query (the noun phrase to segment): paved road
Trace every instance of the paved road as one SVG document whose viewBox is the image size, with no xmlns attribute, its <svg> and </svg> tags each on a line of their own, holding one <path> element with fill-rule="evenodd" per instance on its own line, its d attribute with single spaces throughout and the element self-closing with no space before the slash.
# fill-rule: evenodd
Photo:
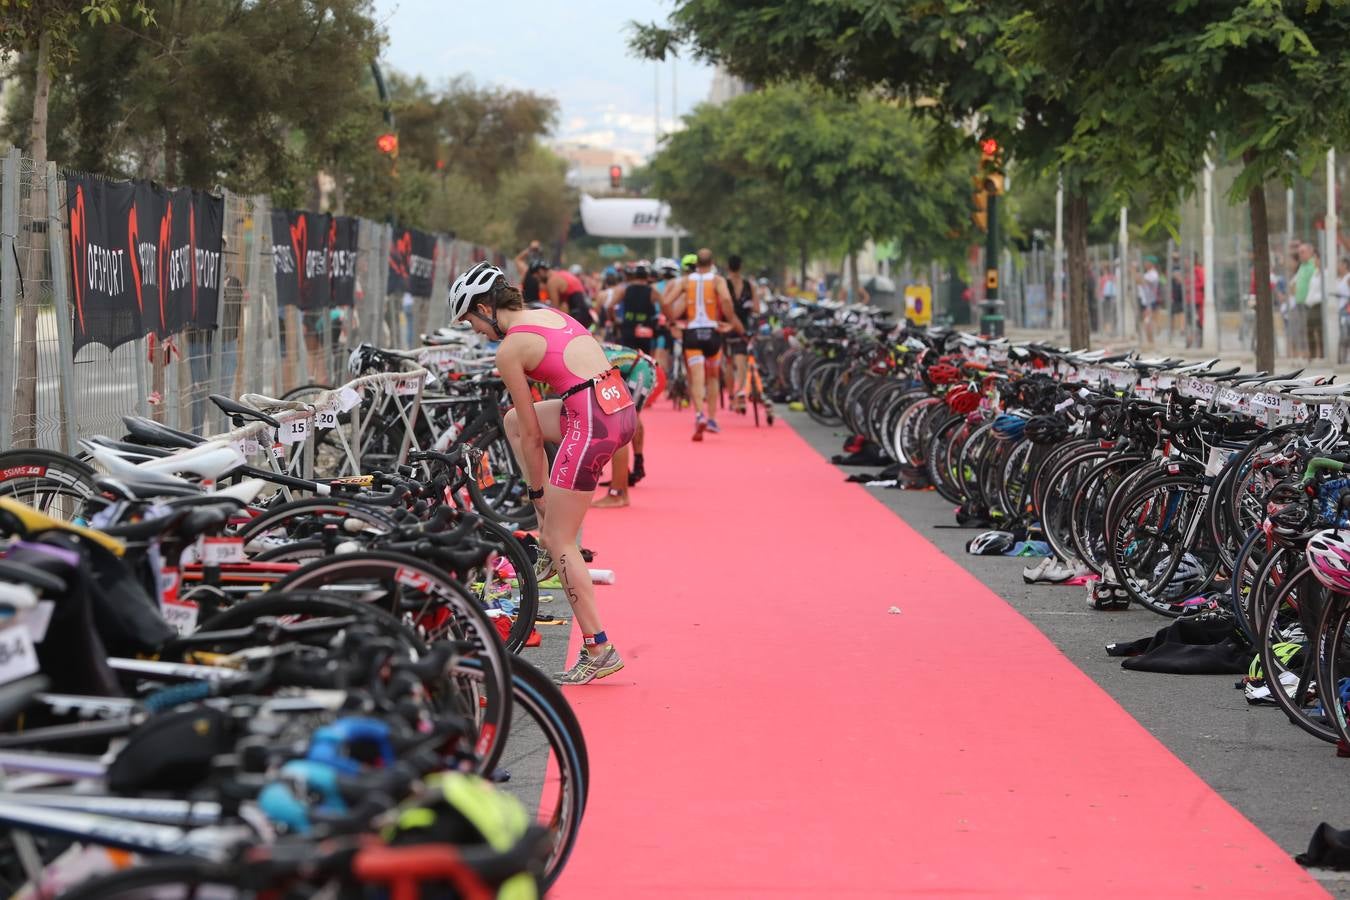
<svg viewBox="0 0 1350 900">
<path fill-rule="evenodd" d="M 951 505 L 935 493 L 868 488 L 876 498 L 1035 624 L 1060 650 L 1221 795 L 1291 854 L 1304 850 L 1316 825 L 1324 820 L 1339 828 L 1350 828 L 1350 795 L 1343 790 L 1350 760 L 1336 758 L 1333 748 L 1296 731 L 1276 709 L 1249 706 L 1234 685 L 1239 676 L 1176 676 L 1126 671 L 1102 650 L 1106 643 L 1149 636 L 1165 623 L 1160 617 L 1138 607 L 1120 613 L 1088 610 L 1083 588 L 1026 585 L 1020 576 L 1025 560 L 970 556 L 963 545 L 976 531 L 940 527 L 954 524 Z M 805 414 L 786 413 L 786 421 L 826 458 L 839 452 L 845 435 L 817 425 Z M 988 684 L 1013 704 L 1021 693 L 1036 691 L 1035 684 L 1004 684 L 991 670 Z M 1319 880 L 1337 897 L 1350 897 L 1350 875 L 1318 872 Z M 959 629 L 980 624 L 961 620 L 960 610 L 953 610 L 951 650 L 960 653 Z M 904 608 L 904 585 L 886 585 L 895 595 L 878 597 L 879 602 Z M 1186 835 L 1169 832 L 1167 822 L 1159 822 L 1159 837 L 1165 840 L 1186 840 Z M 867 469 L 841 468 L 841 483 L 846 475 Z M 853 577 L 865 579 L 866 564 L 861 564 Z M 1104 767 L 1121 762 L 1103 758 Z"/>
</svg>

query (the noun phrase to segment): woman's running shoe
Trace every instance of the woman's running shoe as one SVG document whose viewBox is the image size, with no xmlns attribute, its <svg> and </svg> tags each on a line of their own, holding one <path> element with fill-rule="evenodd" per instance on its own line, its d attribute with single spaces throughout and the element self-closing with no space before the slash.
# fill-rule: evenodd
<svg viewBox="0 0 1350 900">
<path fill-rule="evenodd" d="M 720 428 L 715 418 L 707 418 L 706 426 L 708 431 L 715 434 L 720 433 Z"/>
<path fill-rule="evenodd" d="M 553 680 L 557 685 L 582 685 L 598 679 L 606 677 L 622 669 L 624 664 L 613 645 L 609 643 L 601 653 L 592 655 L 583 648 L 574 666 L 565 672 L 555 674 Z"/>
<path fill-rule="evenodd" d="M 702 442 L 704 434 L 708 427 L 708 423 L 703 413 L 696 414 L 695 425 L 695 430 L 691 440 L 698 442 Z"/>
<path fill-rule="evenodd" d="M 537 579 L 540 582 L 545 581 L 557 573 L 549 552 L 541 545 L 536 545 L 534 549 L 536 553 L 534 568 Z"/>
</svg>

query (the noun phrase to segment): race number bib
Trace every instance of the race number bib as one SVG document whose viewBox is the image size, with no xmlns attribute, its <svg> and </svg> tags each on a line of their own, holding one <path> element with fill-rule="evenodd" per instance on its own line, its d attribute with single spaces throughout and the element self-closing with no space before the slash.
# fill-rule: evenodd
<svg viewBox="0 0 1350 900">
<path fill-rule="evenodd" d="M 593 387 L 597 401 L 602 411 L 608 414 L 617 413 L 634 405 L 634 401 L 617 368 L 611 368 L 604 376 L 596 380 Z"/>
</svg>

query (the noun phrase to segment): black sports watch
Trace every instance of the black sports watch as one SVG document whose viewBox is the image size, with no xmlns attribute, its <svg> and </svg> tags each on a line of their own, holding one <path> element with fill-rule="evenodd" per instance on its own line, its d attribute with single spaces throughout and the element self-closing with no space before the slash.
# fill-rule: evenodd
<svg viewBox="0 0 1350 900">
<path fill-rule="evenodd" d="M 528 496 L 530 500 L 535 500 L 542 499 L 544 495 L 544 489 L 542 486 L 536 490 L 537 489 L 527 489 Z"/>
</svg>

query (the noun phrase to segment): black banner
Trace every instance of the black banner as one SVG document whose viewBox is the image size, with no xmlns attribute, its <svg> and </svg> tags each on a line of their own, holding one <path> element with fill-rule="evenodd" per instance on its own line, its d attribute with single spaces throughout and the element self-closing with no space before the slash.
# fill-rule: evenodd
<svg viewBox="0 0 1350 900">
<path fill-rule="evenodd" d="M 433 279 L 436 260 L 437 242 L 435 235 L 414 229 L 404 229 L 395 232 L 390 254 L 387 293 L 392 294 L 408 293 L 415 297 L 428 298 L 432 296 Z"/>
<path fill-rule="evenodd" d="M 359 245 L 359 219 L 352 217 L 338 216 L 332 218 L 327 246 L 329 260 L 328 269 L 331 285 L 331 305 L 351 307 L 355 301 L 356 268 Z"/>
<path fill-rule="evenodd" d="M 272 216 L 274 272 L 279 306 L 295 306 L 308 311 L 326 309 L 332 306 L 351 306 L 354 301 L 356 258 L 359 224 L 355 218 L 292 210 L 273 210 Z"/>
<path fill-rule="evenodd" d="M 215 328 L 218 304 L 223 230 L 223 198 L 185 189 L 169 190 L 149 182 L 113 182 L 82 175 L 66 176 L 70 242 L 75 351 L 91 341 L 112 348 L 148 333 L 165 338 L 187 325 L 199 328 Z"/>
</svg>

